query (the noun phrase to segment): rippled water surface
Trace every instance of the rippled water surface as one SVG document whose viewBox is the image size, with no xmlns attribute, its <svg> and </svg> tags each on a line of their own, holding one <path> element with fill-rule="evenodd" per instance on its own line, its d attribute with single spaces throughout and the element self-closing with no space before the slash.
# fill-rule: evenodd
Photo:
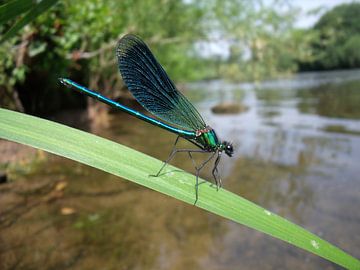
<svg viewBox="0 0 360 270">
<path fill-rule="evenodd" d="M 4 206 L 0 238 L 0 255 L 7 269 L 41 268 L 78 269 L 340 269 L 336 265 L 275 239 L 159 194 L 88 167 L 51 155 L 38 153 L 35 161 L 10 166 L 14 181 L 0 186 L 0 203 Z M 360 70 L 301 74 L 289 78 L 256 83 L 231 84 L 221 81 L 195 83 L 186 85 L 184 93 L 195 105 L 206 120 L 217 132 L 219 137 L 233 142 L 236 152 L 233 158 L 224 157 L 220 167 L 225 188 L 246 198 L 306 228 L 355 256 L 360 257 L 360 137 Z M 161 159 L 166 158 L 175 139 L 173 135 L 122 113 L 98 116 L 96 123 L 84 121 L 87 112 L 68 112 L 58 119 L 129 146 Z M 229 101 L 245 105 L 249 108 L 245 113 L 230 115 L 216 115 L 211 112 L 211 107 L 219 103 Z M 173 163 L 185 170 L 192 171 L 191 161 L 185 155 L 176 157 Z M 211 180 L 211 172 L 205 170 L 202 176 Z M 33 169 L 24 170 L 27 165 Z"/>
</svg>

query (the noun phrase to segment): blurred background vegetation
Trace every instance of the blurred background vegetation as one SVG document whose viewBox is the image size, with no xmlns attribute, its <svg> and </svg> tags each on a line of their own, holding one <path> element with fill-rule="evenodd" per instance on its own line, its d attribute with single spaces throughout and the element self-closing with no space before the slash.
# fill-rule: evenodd
<svg viewBox="0 0 360 270">
<path fill-rule="evenodd" d="M 123 113 L 110 112 L 98 102 L 67 89 L 59 83 L 58 77 L 67 77 L 128 105 L 135 106 L 123 86 L 115 57 L 115 46 L 120 37 L 128 33 L 136 34 L 143 38 L 170 76 L 221 138 L 232 141 L 236 150 L 233 158 L 224 158 L 220 164 L 224 187 L 304 227 L 359 258 L 360 198 L 359 166 L 360 158 L 360 68 L 360 37 L 360 4 L 350 0 L 314 1 L 256 0 L 252 1 L 238 0 L 227 1 L 213 0 L 85 0 L 0 0 L 0 106 L 48 118 L 118 142 L 162 160 L 166 159 L 175 139 L 169 133 Z M 241 269 L 320 269 L 335 270 L 339 267 L 295 248 L 190 206 L 176 201 L 93 168 L 18 144 L 0 140 L 0 269 Z M 185 155 L 178 155 L 172 164 L 193 173 L 193 162 Z M 221 106 L 241 108 L 237 114 L 216 114 L 209 109 Z M 310 12 L 311 24 L 299 25 L 304 12 Z M 212 180 L 211 170 L 204 168 L 202 178 Z M 316 8 L 322 3 L 325 8 Z"/>
<path fill-rule="evenodd" d="M 149 45 L 160 62 L 173 80 L 177 82 L 223 78 L 234 81 L 257 81 L 302 71 L 360 68 L 360 3 L 342 4 L 326 12 L 311 29 L 300 29 L 295 27 L 295 21 L 301 10 L 286 1 L 275 1 L 270 4 L 265 1 L 248 1 L 238 0 L 230 1 L 210 0 L 188 1 L 149 0 L 143 1 L 131 1 L 89 0 L 85 1 L 53 0 L 34 1 L 14 0 L 1 2 L 0 17 L 0 106 L 40 115 L 46 115 L 61 109 L 85 104 L 77 97 L 65 91 L 53 91 L 59 87 L 58 78 L 62 76 L 70 77 L 94 89 L 101 89 L 107 94 L 113 97 L 121 95 L 122 84 L 116 65 L 114 50 L 117 40 L 126 33 L 133 33 L 142 37 Z M 216 44 L 218 53 L 211 52 L 210 47 Z"/>
</svg>

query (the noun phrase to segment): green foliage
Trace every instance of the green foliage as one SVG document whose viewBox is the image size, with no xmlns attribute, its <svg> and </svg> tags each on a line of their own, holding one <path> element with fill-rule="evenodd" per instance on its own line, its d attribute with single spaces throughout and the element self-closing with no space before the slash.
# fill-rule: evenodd
<svg viewBox="0 0 360 270">
<path fill-rule="evenodd" d="M 359 68 L 360 66 L 360 34 L 358 34 L 350 37 L 343 46 L 343 63 L 349 68 Z"/>
<path fill-rule="evenodd" d="M 296 60 L 307 56 L 303 52 L 307 52 L 309 43 L 306 32 L 295 31 L 293 26 L 298 10 L 284 2 L 280 1 L 276 1 L 276 8 L 273 7 L 274 2 L 265 4 L 261 1 L 253 2 L 237 0 L 225 3 L 218 1 L 218 6 L 215 7 L 216 18 L 220 21 L 219 27 L 219 32 L 223 32 L 232 38 L 230 54 L 228 61 L 224 62 L 221 68 L 221 75 L 229 78 L 233 80 L 260 80 L 268 77 L 272 77 L 284 73 L 291 73 L 297 70 Z M 305 42 L 299 42 L 299 40 L 305 40 Z"/>
<path fill-rule="evenodd" d="M 29 71 L 31 71 L 31 63 L 24 64 L 27 60 L 46 50 L 46 44 L 41 44 L 38 48 L 36 41 L 34 43 L 30 42 L 32 40 L 34 31 L 32 31 L 28 28 L 20 35 L 16 35 L 24 26 L 36 20 L 36 18 L 56 4 L 57 0 L 28 1 L 18 0 L 12 0 L 0 6 L 0 20 L 3 24 L 0 27 L 0 59 L 5 60 L 0 62 L 0 105 L 20 110 L 24 110 L 19 94 L 17 90 L 17 85 L 24 83 L 29 76 Z M 23 15 L 18 19 L 21 14 Z"/>
<path fill-rule="evenodd" d="M 4 4 L 0 5 L 0 24 L 6 23 L 7 21 L 12 20 L 17 16 L 27 11 L 32 7 L 33 3 L 32 1 L 26 0 L 13 0 L 15 1 L 10 1 Z"/>
<path fill-rule="evenodd" d="M 19 82 L 25 81 L 26 67 L 22 65 L 17 65 L 17 61 L 20 57 L 13 48 L 13 47 L 18 40 L 18 38 L 12 38 L 6 43 L 2 46 L 0 46 L 0 101 L 0 106 L 7 104 L 9 108 L 16 109 L 22 109 L 21 105 L 16 103 L 17 102 L 16 93 L 14 89 L 15 84 Z"/>
<path fill-rule="evenodd" d="M 329 30 L 337 30 L 337 36 L 345 38 L 349 35 L 354 34 L 358 34 L 360 31 L 360 19 L 359 15 L 360 9 L 360 3 L 355 3 L 344 4 L 337 6 L 328 12 L 323 15 L 316 24 L 314 28 L 318 30 L 324 31 L 324 33 Z"/>
<path fill-rule="evenodd" d="M 58 0 L 43 0 L 38 2 L 18 0 L 15 0 L 1 6 L 0 7 L 0 21 L 6 21 L 10 20 L 14 18 L 18 15 L 24 12 L 29 11 L 25 15 L 12 26 L 3 36 L 0 40 L 0 43 L 12 37 L 21 29 L 32 21 L 37 17 L 46 11 L 54 5 L 55 5 Z"/>
<path fill-rule="evenodd" d="M 63 101 L 65 94 L 58 94 L 54 89 L 58 84 L 57 78 L 63 76 L 69 76 L 94 88 L 108 91 L 114 88 L 121 89 L 121 83 L 115 60 L 115 48 L 117 40 L 126 33 L 131 32 L 141 36 L 150 46 L 160 61 L 174 80 L 198 79 L 202 76 L 206 76 L 206 61 L 202 63 L 193 51 L 193 43 L 205 34 L 202 21 L 205 11 L 198 3 L 185 3 L 181 1 L 165 1 L 160 5 L 156 0 L 140 1 L 116 1 L 104 0 L 74 1 L 64 0 L 23 29 L 21 35 L 6 41 L 0 51 L 0 57 L 8 59 L 7 64 L 0 62 L 0 69 L 4 78 L 0 82 L 0 88 L 7 88 L 11 92 L 16 91 L 27 112 L 35 113 L 48 113 L 70 103 Z M 13 75 L 14 66 L 23 70 L 24 76 L 21 80 Z M 201 72 L 189 72 L 202 65 Z M 0 27 L 0 33 L 4 33 L 8 27 Z M 16 82 L 9 84 L 10 78 Z M 6 103 L 2 106 L 14 107 Z"/>
<path fill-rule="evenodd" d="M 110 96 L 113 89 L 122 89 L 122 83 L 117 69 L 114 50 L 117 40 L 123 35 L 130 32 L 140 35 L 151 48 L 172 79 L 176 81 L 184 81 L 223 77 L 233 80 L 258 80 L 283 74 L 295 72 L 299 69 L 318 69 L 351 68 L 359 67 L 360 58 L 359 45 L 359 4 L 355 3 L 340 6 L 325 14 L 311 31 L 293 29 L 298 10 L 285 1 L 276 1 L 272 2 L 235 0 L 231 1 L 210 0 L 190 1 L 160 1 L 153 0 L 139 1 L 125 1 L 99 0 L 77 1 L 64 0 L 55 5 L 55 0 L 32 1 L 14 0 L 0 7 L 0 33 L 6 40 L 0 48 L 0 76 L 0 101 L 2 106 L 21 109 L 33 113 L 49 113 L 78 102 L 63 91 L 53 91 L 59 86 L 56 78 L 64 76 L 70 77 L 95 89 L 100 89 Z M 203 57 L 197 46 L 198 42 L 206 43 L 220 41 L 230 46 L 230 54 L 228 58 L 217 56 Z M 15 32 L 24 24 L 28 25 L 19 32 Z M 119 91 L 111 94 L 119 95 Z"/>
<path fill-rule="evenodd" d="M 306 69 L 314 69 L 319 70 L 323 69 L 327 70 L 331 69 L 360 68 L 360 46 L 360 3 L 352 3 L 340 5 L 329 11 L 322 16 L 314 27 L 313 31 L 318 33 L 318 38 L 313 41 L 312 45 L 313 53 L 317 57 L 312 61 L 303 64 Z"/>
</svg>

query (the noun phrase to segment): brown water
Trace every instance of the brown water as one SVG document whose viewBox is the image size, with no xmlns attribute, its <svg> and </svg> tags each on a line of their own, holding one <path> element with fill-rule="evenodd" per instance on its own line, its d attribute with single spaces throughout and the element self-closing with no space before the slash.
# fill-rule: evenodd
<svg viewBox="0 0 360 270">
<path fill-rule="evenodd" d="M 24 159 L 4 165 L 14 181 L 0 186 L 0 269 L 340 269 L 340 267 L 299 249 L 260 233 L 113 176 L 62 158 L 38 152 L 33 159 Z M 233 84 L 217 81 L 187 85 L 186 96 L 194 103 L 206 120 L 217 132 L 220 137 L 233 142 L 236 150 L 234 158 L 224 158 L 220 167 L 225 188 L 246 198 L 306 228 L 355 256 L 360 257 L 360 132 L 360 70 L 347 72 L 310 73 L 256 84 Z M 67 112 L 61 120 L 70 123 L 69 118 L 76 119 L 71 124 L 129 146 L 161 159 L 166 158 L 175 139 L 173 135 L 121 113 L 100 118 L 104 126 L 95 125 L 80 120 L 84 118 L 85 112 Z M 251 108 L 246 112 L 235 115 L 214 115 L 209 108 L 221 101 L 236 101 Z M 173 164 L 192 172 L 192 162 L 184 155 L 176 158 Z M 203 177 L 211 179 L 210 171 L 204 171 Z"/>
</svg>

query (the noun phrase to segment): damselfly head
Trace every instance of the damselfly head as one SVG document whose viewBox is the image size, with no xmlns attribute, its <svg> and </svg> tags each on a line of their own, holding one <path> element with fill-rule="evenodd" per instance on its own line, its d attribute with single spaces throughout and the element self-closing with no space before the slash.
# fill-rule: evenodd
<svg viewBox="0 0 360 270">
<path fill-rule="evenodd" d="M 223 152 L 224 150 L 226 154 L 230 157 L 232 157 L 234 151 L 233 146 L 230 142 L 224 141 L 222 142 L 223 148 Z"/>
</svg>

